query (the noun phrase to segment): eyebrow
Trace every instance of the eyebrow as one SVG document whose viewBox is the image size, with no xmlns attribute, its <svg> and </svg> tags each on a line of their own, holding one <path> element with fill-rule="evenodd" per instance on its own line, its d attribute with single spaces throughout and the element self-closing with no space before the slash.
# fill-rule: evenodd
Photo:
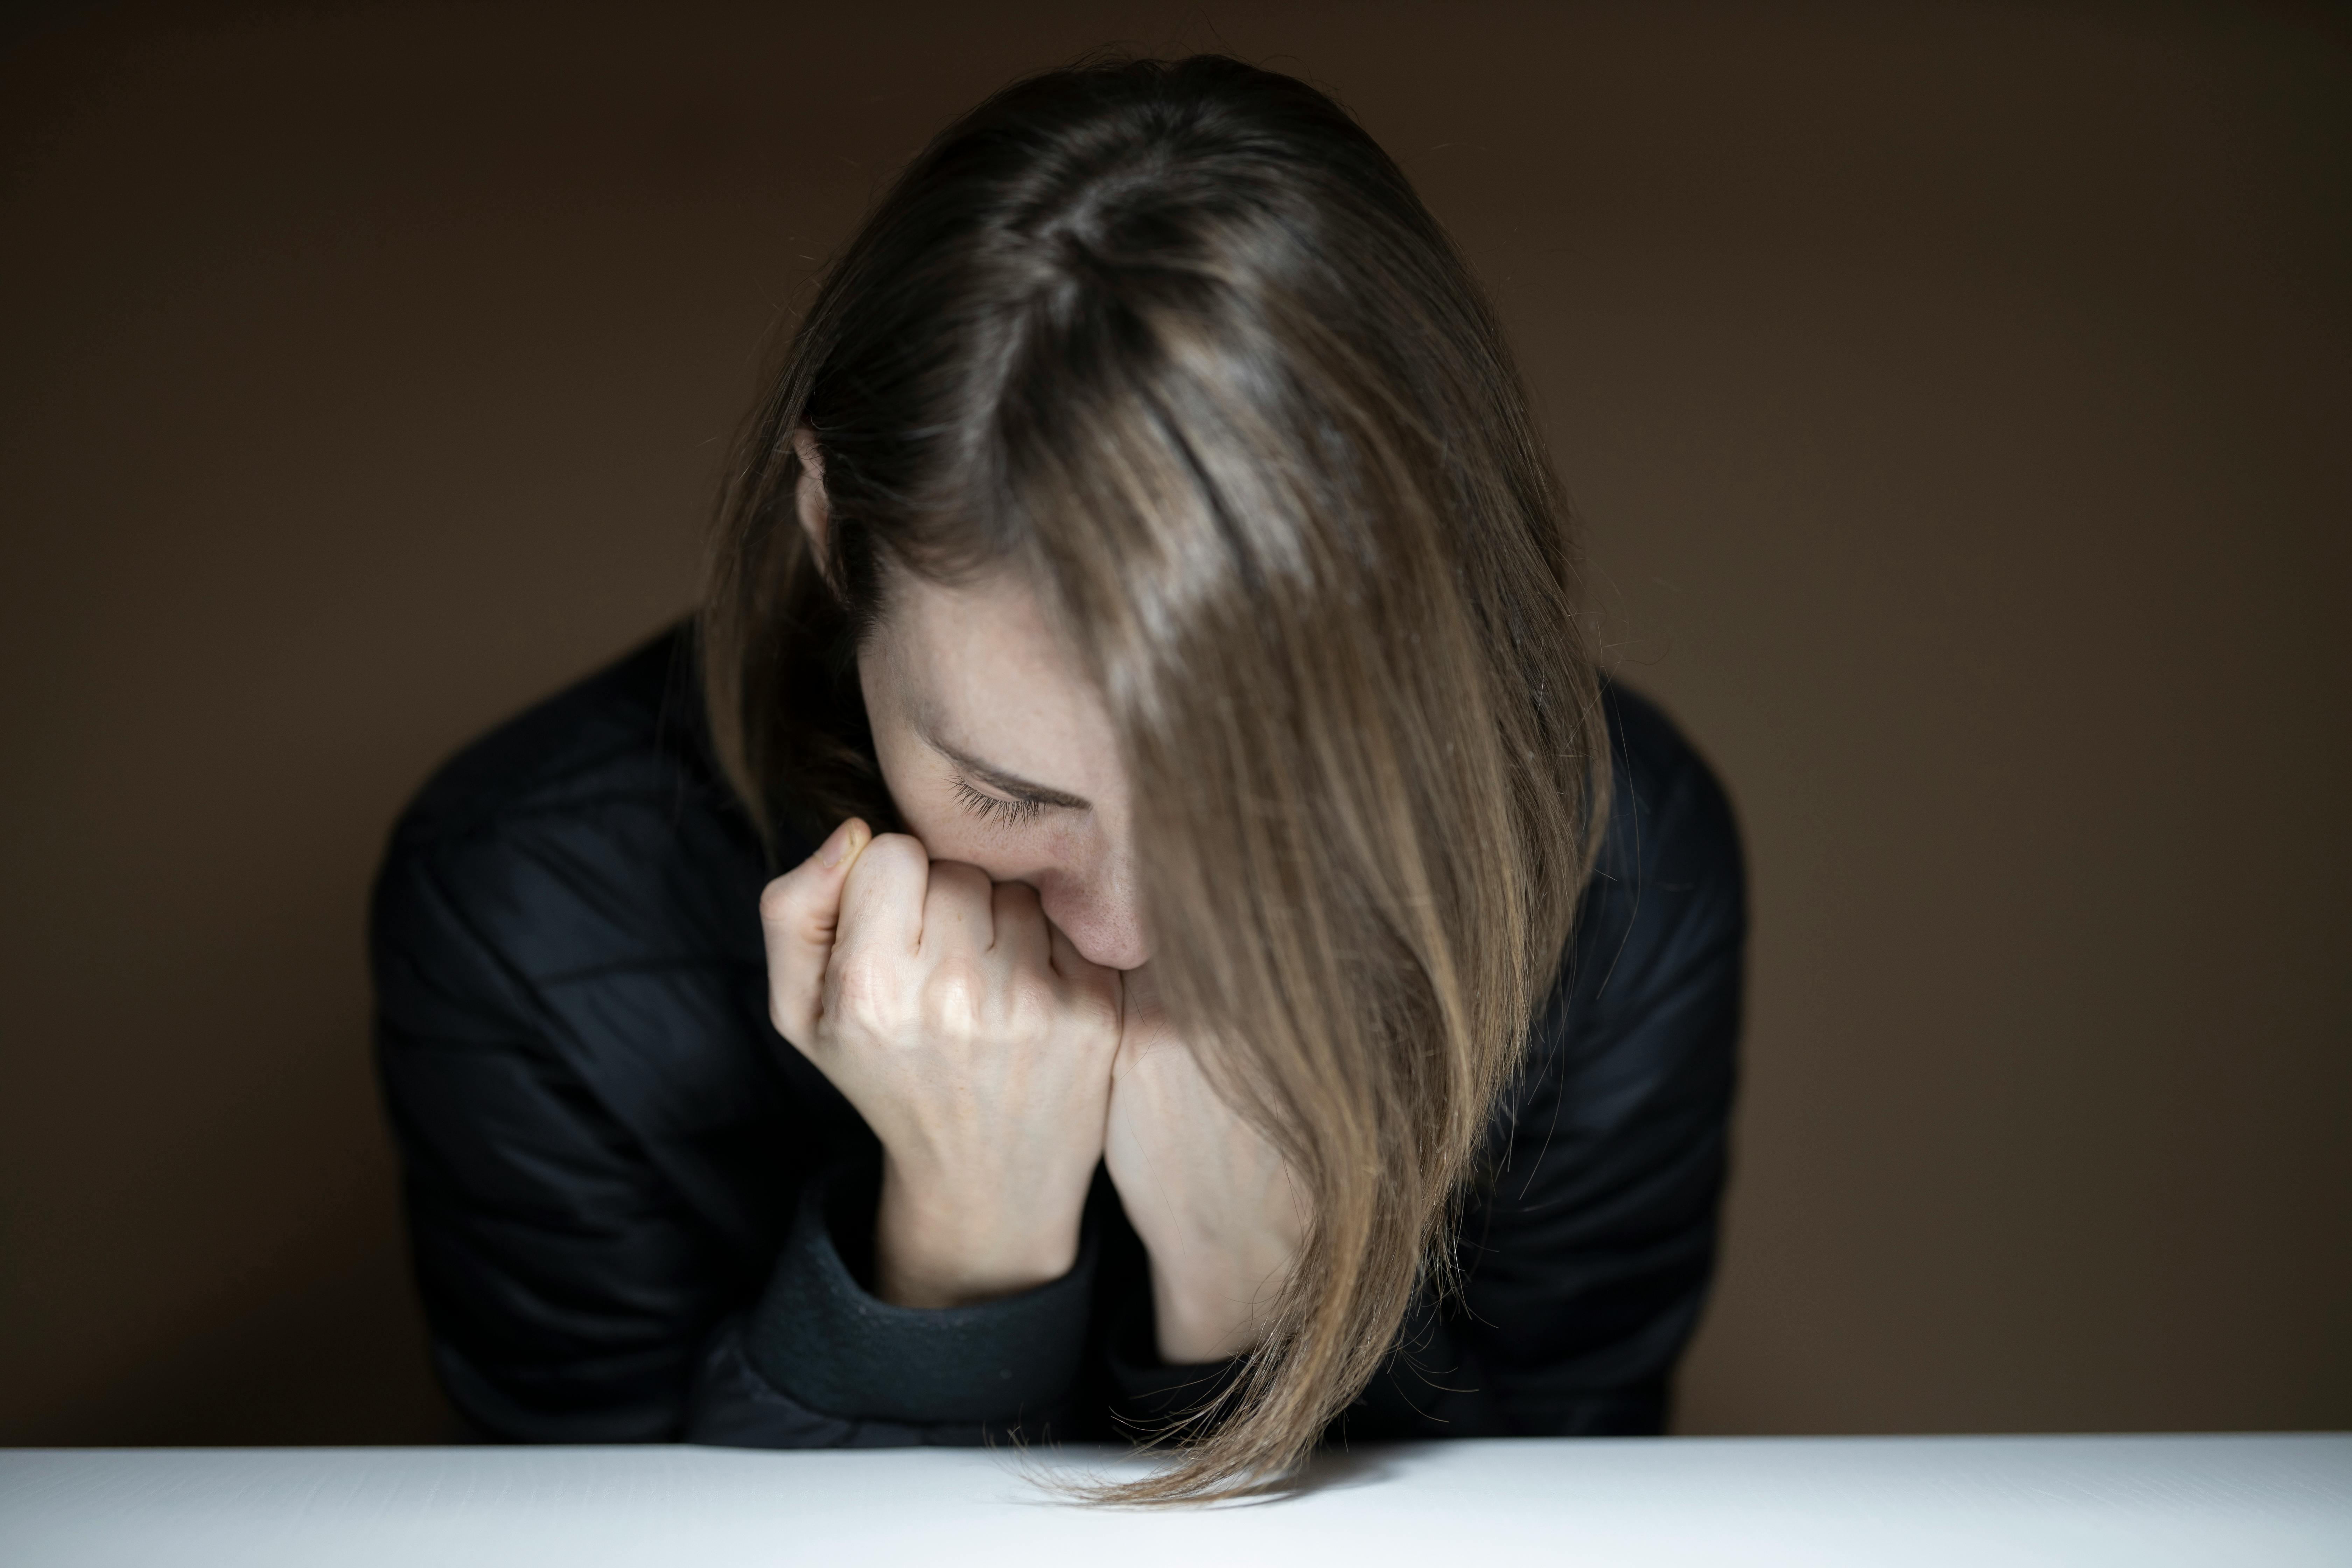
<svg viewBox="0 0 2352 1568">
<path fill-rule="evenodd" d="M 917 717 L 916 728 L 923 742 L 967 773 L 1007 794 L 1052 806 L 1073 809 L 1090 809 L 1091 803 L 1084 798 L 1033 782 L 973 756 L 952 745 L 938 733 L 928 713 Z"/>
</svg>

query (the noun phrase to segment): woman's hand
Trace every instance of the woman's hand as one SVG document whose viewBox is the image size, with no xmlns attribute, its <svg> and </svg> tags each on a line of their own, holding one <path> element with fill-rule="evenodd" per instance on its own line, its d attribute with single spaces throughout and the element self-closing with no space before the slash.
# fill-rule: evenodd
<svg viewBox="0 0 2352 1568">
<path fill-rule="evenodd" d="M 761 898 L 774 1026 L 847 1097 L 877 1134 L 886 1154 L 876 1238 L 877 1294 L 899 1305 L 944 1308 L 1013 1293 L 1057 1279 L 1075 1264 L 1084 1203 L 1103 1149 L 1111 1066 L 1120 1041 L 1120 976 L 1087 962 L 1044 915 L 1032 888 L 995 883 L 973 866 L 929 860 L 920 842 L 901 835 L 875 836 L 852 818 L 808 861 L 767 886 Z"/>
<path fill-rule="evenodd" d="M 1265 1317 L 1296 1258 L 1307 1224 L 1305 1200 L 1285 1160 L 1265 1139 L 1217 1096 L 1188 1046 L 1173 1035 L 1154 996 L 1148 966 L 1126 973 L 1124 1031 L 1112 1081 L 1105 1158 L 1125 1210 L 1150 1253 L 1159 1352 L 1171 1365 L 1219 1360 L 1252 1349 L 1263 1336 Z"/>
</svg>

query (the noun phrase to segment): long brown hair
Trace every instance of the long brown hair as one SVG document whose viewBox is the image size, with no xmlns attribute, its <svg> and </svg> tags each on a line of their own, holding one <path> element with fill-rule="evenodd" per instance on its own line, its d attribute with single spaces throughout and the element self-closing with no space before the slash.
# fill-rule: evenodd
<svg viewBox="0 0 2352 1568">
<path fill-rule="evenodd" d="M 948 581 L 1003 566 L 1026 573 L 1107 697 L 1134 792 L 1139 860 L 1163 993 L 1223 1094 L 1284 1151 L 1312 1202 L 1307 1242 L 1240 1378 L 1168 1433 L 1172 1462 L 1108 1496 L 1125 1501 L 1198 1500 L 1288 1476 L 1391 1352 L 1417 1290 L 1445 1288 L 1457 1201 L 1559 962 L 1606 806 L 1607 746 L 1565 510 L 1504 339 L 1465 265 L 1391 159 L 1331 100 L 1300 81 L 1219 57 L 1094 63 L 1019 81 L 949 127 L 906 171 L 825 276 L 751 425 L 722 505 L 720 548 L 700 626 L 709 713 L 723 766 L 763 829 L 821 829 L 849 811 L 890 820 L 849 668 L 856 640 L 881 612 L 886 563 Z M 796 521 L 794 429 L 806 426 L 821 449 L 833 543 L 821 568 Z"/>
</svg>

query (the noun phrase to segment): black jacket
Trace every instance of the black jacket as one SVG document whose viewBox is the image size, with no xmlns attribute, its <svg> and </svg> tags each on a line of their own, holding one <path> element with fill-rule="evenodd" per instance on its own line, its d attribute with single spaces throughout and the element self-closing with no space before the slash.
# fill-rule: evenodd
<svg viewBox="0 0 2352 1568">
<path fill-rule="evenodd" d="M 1186 1405 L 1230 1368 L 1163 1368 L 1153 1359 L 1146 1256 L 1099 1176 L 1077 1267 L 1061 1281 L 980 1307 L 929 1312 L 883 1304 L 861 1285 L 877 1173 L 875 1141 L 853 1109 L 769 1025 L 757 898 L 767 874 L 760 847 L 709 762 L 687 637 L 677 629 L 464 751 L 428 784 L 397 826 L 376 888 L 372 934 L 383 1089 L 403 1156 L 415 1261 L 440 1375 L 455 1403 L 492 1435 L 542 1442 L 688 1440 L 775 1447 L 973 1441 L 1017 1426 L 1028 1436 L 1102 1437 Z M 1461 1294 L 1415 1310 L 1388 1369 L 1342 1420 L 1351 1438 L 1659 1431 L 1671 1369 L 1694 1328 L 1712 1270 L 1733 1082 L 1745 923 L 1742 867 L 1729 807 L 1706 767 L 1654 707 L 1612 689 L 1617 796 L 1603 854 L 1521 1085 L 1494 1119 L 1493 1173 L 1471 1197 L 1460 1237 Z"/>
</svg>

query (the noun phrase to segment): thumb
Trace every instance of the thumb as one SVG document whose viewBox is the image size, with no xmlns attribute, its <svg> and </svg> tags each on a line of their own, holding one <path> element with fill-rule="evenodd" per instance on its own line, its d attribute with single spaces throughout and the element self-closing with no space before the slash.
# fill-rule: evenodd
<svg viewBox="0 0 2352 1568">
<path fill-rule="evenodd" d="M 767 955 L 772 1022 L 781 1035 L 805 1052 L 810 1047 L 820 1011 L 824 979 L 835 935 L 845 883 L 860 853 L 872 840 L 872 831 L 862 819 L 852 817 L 841 824 L 809 859 L 766 885 L 759 902 Z"/>
</svg>

